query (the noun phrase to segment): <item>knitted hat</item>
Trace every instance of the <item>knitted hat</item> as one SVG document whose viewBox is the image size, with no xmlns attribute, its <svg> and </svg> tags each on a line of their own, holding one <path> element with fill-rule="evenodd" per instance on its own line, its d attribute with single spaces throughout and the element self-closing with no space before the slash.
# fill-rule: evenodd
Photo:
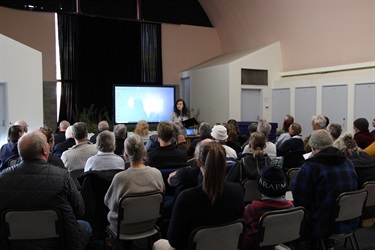
<svg viewBox="0 0 375 250">
<path fill-rule="evenodd" d="M 287 184 L 285 175 L 284 171 L 281 168 L 269 166 L 263 169 L 260 174 L 258 178 L 258 190 L 264 195 L 270 197 L 276 197 L 280 196 L 285 195 L 286 190 L 287 188 Z"/>
<path fill-rule="evenodd" d="M 224 126 L 220 125 L 215 125 L 212 129 L 211 136 L 214 138 L 218 140 L 226 140 L 228 137 L 227 133 L 227 129 Z"/>
<path fill-rule="evenodd" d="M 330 134 L 327 130 L 323 129 L 319 129 L 319 130 L 314 131 L 311 135 L 309 142 L 310 147 L 314 149 L 323 149 L 333 145 L 333 140 Z"/>
<path fill-rule="evenodd" d="M 362 132 L 364 132 L 368 131 L 369 123 L 366 118 L 359 118 L 355 120 L 353 124 L 357 128 Z"/>
</svg>

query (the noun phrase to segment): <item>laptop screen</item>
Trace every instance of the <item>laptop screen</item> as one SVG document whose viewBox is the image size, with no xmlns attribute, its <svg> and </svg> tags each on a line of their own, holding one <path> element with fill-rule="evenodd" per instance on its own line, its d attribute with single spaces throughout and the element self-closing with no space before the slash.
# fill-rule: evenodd
<svg viewBox="0 0 375 250">
<path fill-rule="evenodd" d="M 191 129 L 190 128 L 186 129 L 186 131 L 188 136 L 191 135 L 195 135 L 195 133 L 194 129 Z"/>
</svg>

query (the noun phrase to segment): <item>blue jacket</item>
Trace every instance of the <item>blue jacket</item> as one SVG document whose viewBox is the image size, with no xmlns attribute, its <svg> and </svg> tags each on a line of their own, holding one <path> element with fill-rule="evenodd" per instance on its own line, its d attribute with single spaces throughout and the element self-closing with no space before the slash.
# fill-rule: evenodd
<svg viewBox="0 0 375 250">
<path fill-rule="evenodd" d="M 10 141 L 6 144 L 5 144 L 1 147 L 0 158 L 0 171 L 6 168 L 7 168 L 8 162 L 10 160 L 14 158 L 18 158 L 19 157 L 18 148 L 18 144 L 11 141 Z"/>
<path fill-rule="evenodd" d="M 344 156 L 340 154 L 338 149 L 333 147 L 329 147 L 322 150 L 313 157 L 306 160 L 298 172 L 292 184 L 292 190 L 295 206 L 304 206 L 307 212 L 307 224 L 304 232 L 303 239 L 313 238 L 318 239 L 324 238 L 333 233 L 342 233 L 350 231 L 354 228 L 358 227 L 359 219 L 337 223 L 332 227 L 333 211 L 336 199 L 340 194 L 344 192 L 357 190 L 357 175 L 352 162 Z"/>
</svg>

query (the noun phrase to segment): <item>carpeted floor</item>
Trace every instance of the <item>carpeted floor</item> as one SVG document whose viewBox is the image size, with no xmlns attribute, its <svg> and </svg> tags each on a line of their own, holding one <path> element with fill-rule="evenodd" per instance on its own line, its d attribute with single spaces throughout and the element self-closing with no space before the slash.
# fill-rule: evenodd
<svg viewBox="0 0 375 250">
<path fill-rule="evenodd" d="M 371 226 L 373 227 L 367 228 L 361 228 L 357 230 L 356 234 L 361 250 L 374 250 L 375 248 L 375 225 Z M 344 244 L 344 240 L 343 240 L 333 249 L 338 250 L 346 250 L 351 249 L 351 246 L 349 240 L 345 249 Z"/>
</svg>

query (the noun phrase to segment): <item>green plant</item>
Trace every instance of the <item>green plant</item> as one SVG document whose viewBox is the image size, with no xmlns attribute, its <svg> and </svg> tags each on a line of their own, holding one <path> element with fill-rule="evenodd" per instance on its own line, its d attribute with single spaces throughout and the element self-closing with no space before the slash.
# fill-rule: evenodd
<svg viewBox="0 0 375 250">
<path fill-rule="evenodd" d="M 199 117 L 200 115 L 200 111 L 199 107 L 196 111 L 194 110 L 196 109 L 192 108 L 190 110 L 190 116 L 191 118 L 195 118 L 198 122 L 199 124 L 200 122 Z"/>
<path fill-rule="evenodd" d="M 113 121 L 111 120 L 105 107 L 103 107 L 99 109 L 94 106 L 94 104 L 93 104 L 88 108 L 84 108 L 80 111 L 75 110 L 77 111 L 74 113 L 74 120 L 86 123 L 88 130 L 89 133 L 95 133 L 99 130 L 97 126 L 100 121 L 105 120 L 109 123 L 110 130 L 113 130 Z"/>
</svg>

